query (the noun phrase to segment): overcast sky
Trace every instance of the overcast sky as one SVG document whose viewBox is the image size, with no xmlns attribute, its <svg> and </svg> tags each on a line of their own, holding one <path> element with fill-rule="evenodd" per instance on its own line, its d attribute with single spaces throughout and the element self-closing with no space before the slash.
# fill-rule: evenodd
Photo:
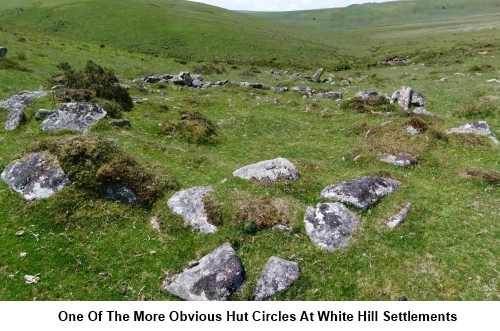
<svg viewBox="0 0 500 331">
<path fill-rule="evenodd" d="M 314 0 L 197 0 L 195 1 L 232 10 L 263 11 L 283 11 L 300 10 L 317 9 L 330 8 L 345 7 L 354 4 L 359 4 L 371 2 L 374 3 L 387 2 L 392 0 Z"/>
</svg>

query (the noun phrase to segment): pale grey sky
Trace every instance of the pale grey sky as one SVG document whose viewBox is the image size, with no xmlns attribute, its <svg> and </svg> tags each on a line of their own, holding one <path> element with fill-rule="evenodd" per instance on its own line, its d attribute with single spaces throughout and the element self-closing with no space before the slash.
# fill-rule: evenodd
<svg viewBox="0 0 500 331">
<path fill-rule="evenodd" d="M 263 11 L 285 11 L 300 10 L 317 9 L 330 8 L 345 7 L 354 4 L 359 4 L 371 2 L 372 3 L 376 3 L 393 1 L 395 0 L 316 0 L 195 0 L 198 2 L 207 4 L 232 10 Z"/>
</svg>

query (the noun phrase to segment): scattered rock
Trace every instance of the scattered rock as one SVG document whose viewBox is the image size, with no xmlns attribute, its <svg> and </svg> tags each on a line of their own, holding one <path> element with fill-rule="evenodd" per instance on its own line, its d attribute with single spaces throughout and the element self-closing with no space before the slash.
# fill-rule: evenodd
<svg viewBox="0 0 500 331">
<path fill-rule="evenodd" d="M 500 144 L 499 140 L 495 137 L 493 136 L 488 137 L 490 138 L 495 145 L 499 145 Z"/>
<path fill-rule="evenodd" d="M 225 301 L 242 285 L 244 278 L 244 270 L 234 250 L 228 242 L 211 253 L 199 260 L 194 266 L 175 276 L 171 282 L 167 280 L 161 285 L 164 290 L 185 300 L 194 301 Z"/>
<path fill-rule="evenodd" d="M 0 47 L 0 57 L 4 57 L 7 53 L 7 48 L 5 47 Z"/>
<path fill-rule="evenodd" d="M 18 95 L 13 95 L 5 99 L 0 102 L 0 106 L 1 108 L 5 108 L 11 110 L 11 111 L 15 109 L 22 109 L 32 104 L 33 102 L 32 98 L 30 97 L 26 94 L 22 94 Z"/>
<path fill-rule="evenodd" d="M 161 233 L 161 226 L 157 215 L 156 215 L 152 217 L 149 222 L 153 230 L 157 232 L 157 233 Z"/>
<path fill-rule="evenodd" d="M 421 107 L 419 107 L 415 109 L 414 108 L 413 113 L 417 115 L 433 116 L 435 115 L 430 112 L 429 112 L 425 109 Z"/>
<path fill-rule="evenodd" d="M 137 97 L 133 97 L 132 99 L 133 103 L 140 103 L 138 104 L 145 102 L 149 100 L 146 98 Z"/>
<path fill-rule="evenodd" d="M 314 75 L 313 74 L 312 80 L 316 82 L 319 82 L 322 74 L 323 74 L 324 69 L 323 68 L 319 68 Z"/>
<path fill-rule="evenodd" d="M 440 83 L 448 81 L 448 78 L 444 77 L 438 80 L 439 83 L 440 81 Z"/>
<path fill-rule="evenodd" d="M 12 190 L 21 194 L 26 200 L 36 200 L 49 197 L 71 183 L 68 177 L 66 176 L 53 157 L 48 157 L 42 153 L 34 153 L 13 162 L 7 166 L 1 174 L 1 178 Z"/>
<path fill-rule="evenodd" d="M 327 251 L 333 251 L 345 246 L 353 234 L 355 227 L 359 220 L 358 216 L 352 212 L 342 204 L 338 203 L 319 203 L 314 207 L 311 206 L 307 208 L 304 218 L 306 232 L 314 244 Z"/>
<path fill-rule="evenodd" d="M 289 227 L 285 225 L 281 224 L 277 224 L 272 227 L 273 230 L 287 231 L 291 231 L 292 229 Z"/>
<path fill-rule="evenodd" d="M 7 131 L 11 131 L 19 127 L 21 123 L 26 119 L 25 114 L 22 108 L 14 108 L 9 114 L 9 115 L 5 123 L 5 130 Z"/>
<path fill-rule="evenodd" d="M 342 98 L 342 94 L 341 92 L 337 92 L 329 91 L 330 92 L 326 92 L 322 93 L 322 96 L 328 98 L 337 100 L 341 100 Z"/>
<path fill-rule="evenodd" d="M 280 101 L 278 98 L 274 98 L 273 102 L 275 103 L 273 104 L 279 104 L 280 102 Z"/>
<path fill-rule="evenodd" d="M 416 159 L 409 155 L 405 154 L 401 154 L 397 156 L 391 155 L 381 159 L 381 161 L 387 163 L 402 167 L 413 168 L 416 164 Z"/>
<path fill-rule="evenodd" d="M 121 183 L 113 183 L 108 185 L 106 189 L 104 198 L 116 201 L 120 201 L 128 205 L 138 205 L 139 203 L 135 193 Z"/>
<path fill-rule="evenodd" d="M 274 182 L 281 179 L 294 180 L 298 180 L 299 176 L 299 173 L 297 169 L 291 162 L 284 158 L 277 158 L 270 160 L 262 161 L 254 164 L 243 167 L 233 172 L 233 176 L 239 177 L 245 179 L 251 179 L 264 180 Z"/>
<path fill-rule="evenodd" d="M 20 255 L 21 258 L 23 258 L 27 256 L 27 252 L 21 252 Z"/>
<path fill-rule="evenodd" d="M 497 83 L 500 83 L 500 80 L 496 79 L 491 79 L 486 81 L 488 83 L 494 82 Z"/>
<path fill-rule="evenodd" d="M 205 207 L 203 201 L 203 197 L 213 189 L 209 186 L 198 186 L 190 189 L 178 192 L 171 197 L 168 201 L 167 204 L 172 211 L 180 216 L 195 229 L 205 234 L 215 232 L 218 228 L 214 225 L 208 223 L 208 217 L 205 211 Z"/>
<path fill-rule="evenodd" d="M 261 89 L 263 86 L 263 84 L 259 83 L 249 83 L 248 87 L 249 86 L 253 88 Z"/>
<path fill-rule="evenodd" d="M 412 135 L 418 134 L 423 132 L 427 130 L 428 129 L 428 125 L 427 124 L 424 120 L 419 117 L 412 117 L 408 122 L 409 126 L 406 129 L 406 133 Z"/>
<path fill-rule="evenodd" d="M 388 224 L 387 222 L 387 226 L 390 228 L 393 228 L 401 224 L 406 217 L 410 209 L 411 203 L 407 202 L 405 205 L 399 212 L 399 213 L 391 217 L 390 218 Z"/>
<path fill-rule="evenodd" d="M 267 297 L 274 295 L 276 293 L 286 289 L 300 277 L 300 270 L 299 265 L 295 262 L 288 261 L 274 256 L 272 256 L 268 261 L 266 265 L 257 279 L 255 294 L 255 301 L 260 301 Z"/>
<path fill-rule="evenodd" d="M 426 97 L 421 94 L 416 92 L 413 92 L 411 100 L 412 105 L 419 107 L 421 107 L 425 106 Z"/>
<path fill-rule="evenodd" d="M 288 88 L 286 87 L 273 87 L 272 90 L 274 92 L 279 93 L 288 91 Z"/>
<path fill-rule="evenodd" d="M 477 121 L 475 122 L 469 122 L 464 124 L 458 128 L 453 128 L 449 130 L 446 131 L 447 134 L 453 133 L 462 134 L 468 134 L 473 133 L 471 134 L 485 135 L 489 135 L 492 133 L 490 128 L 487 122 L 485 121 Z"/>
<path fill-rule="evenodd" d="M 89 102 L 74 102 L 70 103 L 62 104 L 58 110 L 41 123 L 40 128 L 44 131 L 54 131 L 67 129 L 74 130 L 86 131 L 100 120 L 106 116 L 107 112 L 100 106 Z"/>
<path fill-rule="evenodd" d="M 321 192 L 321 196 L 328 199 L 332 199 L 364 209 L 368 209 L 372 205 L 378 202 L 383 197 L 394 192 L 398 189 L 400 182 L 396 180 L 376 177 L 365 177 L 342 182 L 331 185 L 327 187 Z"/>
<path fill-rule="evenodd" d="M 51 115 L 57 111 L 51 110 L 40 109 L 35 115 L 35 119 L 40 120 L 46 117 Z"/>
<path fill-rule="evenodd" d="M 180 73 L 172 78 L 172 82 L 177 85 L 186 86 L 192 86 L 193 79 L 190 74 L 189 72 L 180 72 Z"/>
<path fill-rule="evenodd" d="M 108 123 L 109 125 L 122 127 L 123 126 L 129 126 L 130 128 L 131 124 L 130 121 L 126 119 L 124 119 L 122 120 L 112 121 Z"/>
<path fill-rule="evenodd" d="M 21 231 L 18 231 L 14 234 L 18 237 L 22 237 L 25 233 L 25 231 L 23 230 L 19 230 Z"/>
<path fill-rule="evenodd" d="M 25 275 L 24 278 L 26 282 L 26 284 L 33 284 L 38 282 L 40 274 L 38 274 L 33 276 L 31 275 Z"/>
<path fill-rule="evenodd" d="M 410 109 L 412 101 L 413 90 L 409 87 L 407 86 L 403 86 L 392 94 L 390 102 L 392 104 L 397 101 L 400 106 L 404 108 L 404 110 L 406 110 Z"/>
<path fill-rule="evenodd" d="M 354 97 L 359 99 L 360 101 L 365 102 L 378 95 L 378 92 L 374 91 L 358 91 L 354 96 Z"/>
</svg>

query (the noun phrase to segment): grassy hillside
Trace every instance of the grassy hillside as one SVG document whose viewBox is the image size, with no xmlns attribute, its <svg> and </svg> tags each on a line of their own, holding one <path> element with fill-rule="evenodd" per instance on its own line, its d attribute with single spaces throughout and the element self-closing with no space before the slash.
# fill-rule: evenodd
<svg viewBox="0 0 500 331">
<path fill-rule="evenodd" d="M 476 15 L 500 13 L 499 1 L 485 0 L 415 0 L 411 1 L 398 1 L 382 3 L 371 3 L 360 5 L 353 5 L 343 8 L 337 8 L 313 10 L 281 12 L 246 12 L 250 15 L 292 25 L 296 25 L 328 29 L 354 29 L 371 27 L 399 25 L 420 22 L 434 22 Z"/>
<path fill-rule="evenodd" d="M 131 96 L 148 98 L 120 116 L 131 121 L 131 127 L 119 128 L 108 125 L 106 117 L 89 131 L 113 140 L 141 163 L 153 163 L 176 178 L 181 189 L 209 185 L 213 186 L 213 207 L 222 222 L 218 231 L 205 236 L 193 231 L 180 217 L 169 210 L 166 203 L 176 190 L 168 190 L 152 207 L 132 207 L 100 198 L 73 185 L 44 200 L 27 202 L 0 180 L 0 300 L 142 300 L 177 300 L 160 289 L 164 276 L 174 274 L 227 241 L 232 244 L 244 266 L 247 278 L 233 300 L 251 300 L 257 277 L 271 254 L 300 264 L 302 275 L 299 281 L 270 300 L 396 300 L 405 295 L 409 300 L 499 300 L 498 277 L 500 199 L 498 178 L 500 149 L 488 137 L 445 135 L 444 131 L 469 121 L 487 120 L 495 136 L 500 139 L 500 84 L 486 81 L 500 78 L 500 38 L 497 31 L 497 14 L 473 16 L 456 19 L 343 31 L 325 45 L 313 37 L 305 47 L 298 42 L 309 35 L 326 36 L 323 29 L 287 29 L 288 42 L 271 45 L 261 36 L 281 36 L 283 26 L 221 10 L 183 2 L 137 2 L 117 2 L 113 12 L 103 3 L 101 11 L 107 13 L 108 23 L 92 18 L 75 21 L 76 13 L 97 6 L 98 2 L 58 2 L 2 1 L 4 17 L 0 23 L 0 44 L 8 47 L 7 56 L 0 60 L 0 99 L 21 91 L 51 87 L 50 77 L 62 73 L 56 66 L 65 61 L 80 69 L 89 60 L 116 71 L 120 82 L 131 85 Z M 326 201 L 319 196 L 325 186 L 344 180 L 375 175 L 391 177 L 403 183 L 397 192 L 367 211 L 349 208 L 362 218 L 347 246 L 332 253 L 323 252 L 309 240 L 302 221 L 307 207 Z M 297 92 L 273 93 L 270 86 L 301 86 L 319 91 L 342 91 L 346 103 L 360 90 L 375 90 L 389 95 L 406 84 L 427 97 L 425 108 L 438 116 L 425 119 L 430 129 L 414 137 L 403 133 L 411 114 L 400 110 L 384 116 L 344 109 L 341 102 L 319 97 L 305 98 Z M 34 115 L 39 109 L 55 109 L 60 105 L 50 94 L 25 109 L 27 120 L 15 131 L 5 131 L 3 125 L 10 111 L 0 108 L 0 170 L 26 153 L 41 139 L 58 140 L 82 134 L 74 131 L 44 133 Z M 202 49 L 195 45 L 208 44 L 199 54 L 235 52 L 250 57 L 242 62 L 217 63 L 219 72 L 206 70 L 213 62 L 198 63 L 197 58 L 172 58 L 166 53 L 145 54 L 140 48 L 128 49 L 129 39 L 121 40 L 118 34 L 126 30 L 142 45 L 153 45 L 164 30 L 186 38 L 182 49 Z M 297 182 L 263 185 L 234 178 L 231 172 L 244 165 L 283 156 L 296 165 L 301 175 Z M 136 88 L 131 80 L 151 74 L 177 73 L 181 71 L 201 72 L 207 82 L 221 80 L 262 82 L 263 90 L 231 85 L 199 91 L 163 83 L 147 84 L 148 91 Z M 168 124 L 179 120 L 179 110 L 199 111 L 216 125 L 218 143 L 194 144 L 167 130 Z M 199 14 L 198 19 L 221 33 L 206 40 L 195 33 L 196 25 L 153 25 L 145 18 L 163 7 L 178 10 L 168 18 L 191 23 L 196 15 L 179 11 L 213 10 L 213 16 Z M 270 220 L 287 221 L 293 231 L 283 232 L 264 228 L 254 232 L 244 230 L 245 211 L 268 212 L 270 201 L 282 206 L 283 214 L 270 212 Z M 398 168 L 378 161 L 383 154 L 403 150 L 416 156 L 419 164 L 413 169 Z M 313 75 L 317 65 L 327 69 L 323 77 L 331 76 L 337 85 L 289 80 L 292 73 Z M 227 23 L 252 26 L 240 40 L 224 40 L 233 30 L 220 22 L 218 15 L 228 15 Z M 385 224 L 408 201 L 413 205 L 403 225 L 391 230 Z M 250 61 L 266 47 L 272 48 L 284 62 Z M 365 66 L 394 54 L 411 58 L 407 64 Z M 337 72 L 329 54 L 333 53 L 344 54 L 336 59 L 357 67 Z M 72 23 L 66 30 L 49 31 L 60 18 Z M 148 223 L 154 215 L 161 221 L 162 234 L 156 233 Z M 25 284 L 24 275 L 41 274 L 38 284 Z M 24 6 L 25 12 L 15 16 L 8 8 Z M 115 35 L 113 42 L 101 39 L 105 33 Z M 144 21 L 128 26 L 133 17 L 142 17 Z M 19 229 L 26 232 L 21 238 L 14 235 Z M 257 28 L 251 22 L 267 22 Z M 90 30 L 94 24 L 106 28 Z M 163 35 L 166 44 L 173 38 Z"/>
</svg>

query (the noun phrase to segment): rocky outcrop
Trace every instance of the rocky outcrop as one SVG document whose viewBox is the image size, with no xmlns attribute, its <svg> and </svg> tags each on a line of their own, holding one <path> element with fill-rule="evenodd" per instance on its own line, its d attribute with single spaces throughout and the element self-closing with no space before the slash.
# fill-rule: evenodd
<svg viewBox="0 0 500 331">
<path fill-rule="evenodd" d="M 268 261 L 258 278 L 257 281 L 255 293 L 255 300 L 258 301 L 270 296 L 287 288 L 300 277 L 300 270 L 299 265 L 295 262 L 288 261 L 274 256 L 272 256 Z"/>
<path fill-rule="evenodd" d="M 138 205 L 139 203 L 137 197 L 133 191 L 126 187 L 121 183 L 113 183 L 108 185 L 106 189 L 104 198 L 116 201 L 120 201 L 128 205 Z"/>
<path fill-rule="evenodd" d="M 242 285 L 244 278 L 244 270 L 234 250 L 228 242 L 211 253 L 192 264 L 193 266 L 180 274 L 174 276 L 172 280 L 166 280 L 161 287 L 166 291 L 185 300 L 194 301 L 225 301 Z"/>
<path fill-rule="evenodd" d="M 254 164 L 243 167 L 233 172 L 233 175 L 245 179 L 254 179 L 275 182 L 281 179 L 290 180 L 297 180 L 299 177 L 299 173 L 297 169 L 291 162 L 284 158 L 277 158 L 270 160 L 262 161 Z"/>
<path fill-rule="evenodd" d="M 179 215 L 196 230 L 206 234 L 215 232 L 218 228 L 216 226 L 208 222 L 208 217 L 205 211 L 205 207 L 203 201 L 203 197 L 213 189 L 209 186 L 198 186 L 190 189 L 178 192 L 169 199 L 167 203 L 168 207 L 175 213 Z"/>
<path fill-rule="evenodd" d="M 59 166 L 55 157 L 41 153 L 34 153 L 11 163 L 4 169 L 1 175 L 1 179 L 14 191 L 19 193 L 27 200 L 36 200 L 49 197 L 58 191 L 62 190 L 66 186 L 70 185 L 70 180 Z"/>
<path fill-rule="evenodd" d="M 319 203 L 314 207 L 311 206 L 307 208 L 304 218 L 306 233 L 310 237 L 311 241 L 322 249 L 328 251 L 333 251 L 345 246 L 353 234 L 355 227 L 359 220 L 359 217 L 348 209 L 341 203 Z"/>
<path fill-rule="evenodd" d="M 54 113 L 41 123 L 40 128 L 44 131 L 54 131 L 67 129 L 72 130 L 86 131 L 100 120 L 106 116 L 106 111 L 98 105 L 86 102 L 75 102 L 64 104 Z"/>
<path fill-rule="evenodd" d="M 489 135 L 492 133 L 491 129 L 486 121 L 478 121 L 474 122 L 468 122 L 457 128 L 453 128 L 449 130 L 446 131 L 446 133 L 468 134 Z"/>
<path fill-rule="evenodd" d="M 400 154 L 396 156 L 390 155 L 386 157 L 381 159 L 382 162 L 388 163 L 397 166 L 402 167 L 413 168 L 416 164 L 416 159 L 413 157 L 409 155 L 405 154 Z"/>
<path fill-rule="evenodd" d="M 396 180 L 376 177 L 365 177 L 342 182 L 331 185 L 325 188 L 321 193 L 322 197 L 339 201 L 343 203 L 349 204 L 362 209 L 367 209 L 371 206 L 379 202 L 380 199 L 386 195 L 394 193 L 400 186 L 400 182 Z"/>
</svg>

